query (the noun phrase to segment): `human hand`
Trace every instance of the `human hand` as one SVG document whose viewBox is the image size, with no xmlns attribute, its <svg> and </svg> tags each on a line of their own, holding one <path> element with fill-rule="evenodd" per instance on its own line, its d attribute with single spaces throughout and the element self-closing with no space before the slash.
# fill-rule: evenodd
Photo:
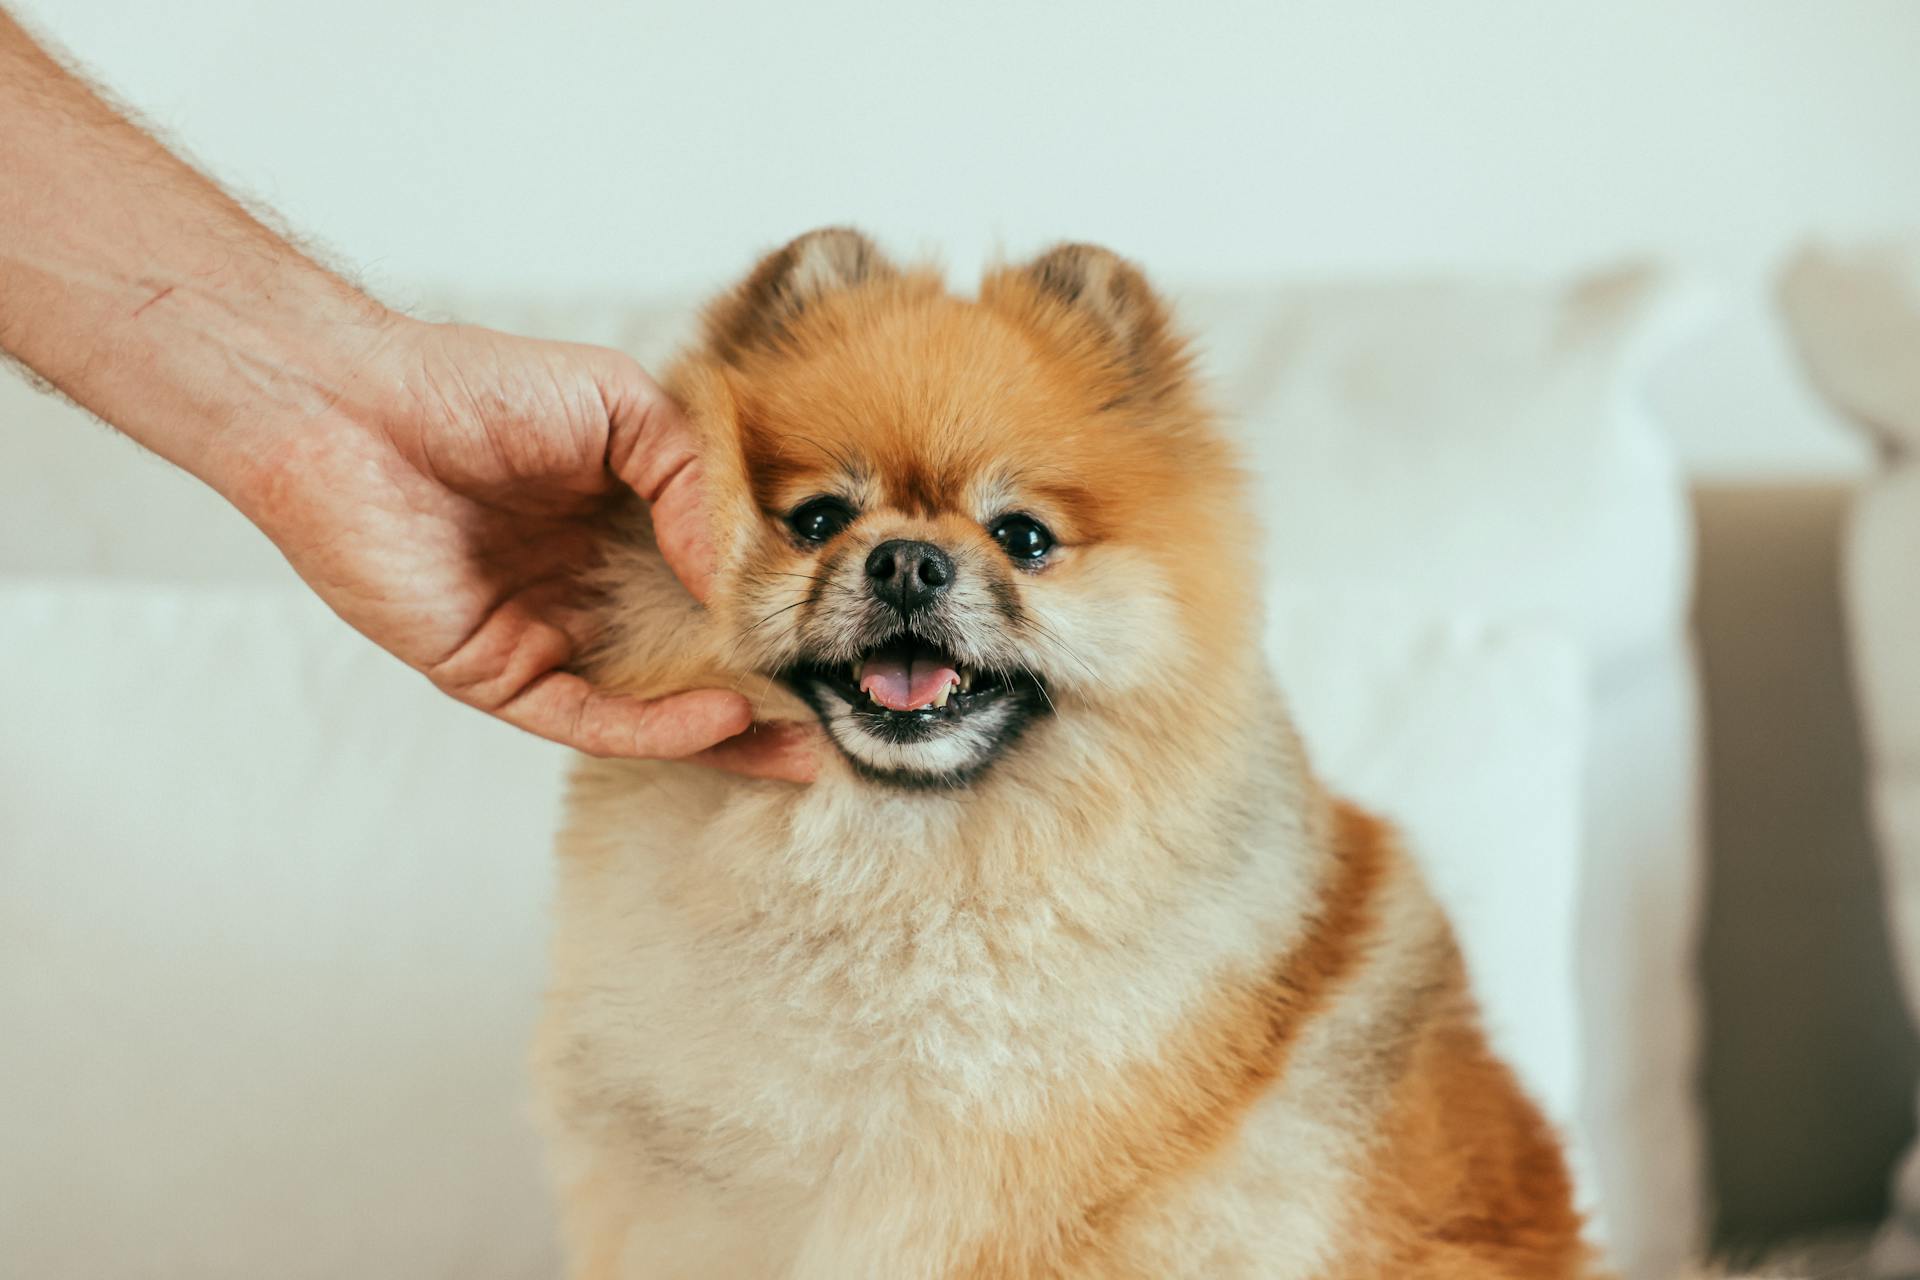
<svg viewBox="0 0 1920 1280">
<path fill-rule="evenodd" d="M 0 351 L 136 440 L 215 487 L 266 532 L 310 585 L 349 623 L 458 698 L 535 733 L 598 755 L 692 757 L 748 774 L 805 780 L 814 770 L 807 729 L 752 730 L 749 704 L 733 691 L 693 691 L 647 703 L 597 690 L 568 668 L 586 636 L 572 576 L 592 553 L 590 517 L 625 484 L 650 502 L 667 562 L 697 596 L 710 573 L 696 459 L 678 411 L 632 360 L 613 352 L 399 318 L 316 264 L 92 93 L 0 12 Z"/>
<path fill-rule="evenodd" d="M 228 495 L 269 534 L 308 584 L 346 621 L 457 699 L 549 739 L 601 756 L 686 757 L 748 775 L 806 781 L 814 777 L 813 732 L 798 725 L 754 726 L 748 700 L 729 690 L 695 690 L 648 702 L 596 689 L 567 667 L 588 637 L 574 574 L 593 555 L 593 517 L 624 484 L 650 504 L 657 540 L 670 567 L 696 597 L 704 599 L 713 568 L 691 431 L 674 404 L 634 361 L 612 350 L 522 338 L 478 328 L 395 319 L 331 411 L 295 430 L 244 439 L 252 452 Z"/>
</svg>

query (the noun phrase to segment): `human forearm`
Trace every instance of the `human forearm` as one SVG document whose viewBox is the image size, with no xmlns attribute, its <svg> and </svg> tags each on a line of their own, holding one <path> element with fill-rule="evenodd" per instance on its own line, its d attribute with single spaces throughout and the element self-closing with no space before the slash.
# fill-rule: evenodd
<svg viewBox="0 0 1920 1280">
<path fill-rule="evenodd" d="M 308 259 L 223 192 L 128 121 L 42 51 L 4 12 L 0 12 L 0 236 L 0 346 L 86 408 L 231 496 L 274 433 L 348 410 L 341 402 L 368 392 L 360 376 L 395 324 L 388 312 Z"/>
</svg>

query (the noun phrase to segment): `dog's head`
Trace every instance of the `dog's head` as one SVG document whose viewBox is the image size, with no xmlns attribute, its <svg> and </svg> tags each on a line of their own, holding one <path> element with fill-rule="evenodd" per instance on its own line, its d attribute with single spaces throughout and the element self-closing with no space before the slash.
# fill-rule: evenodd
<svg viewBox="0 0 1920 1280">
<path fill-rule="evenodd" d="M 829 229 L 804 236 L 771 256 L 708 313 L 704 342 L 669 379 L 703 436 L 720 563 L 712 605 L 729 666 L 773 679 L 803 701 L 859 776 L 897 786 L 962 786 L 1010 755 L 1041 758 L 1056 727 L 1130 725 L 1146 734 L 1206 721 L 1220 698 L 1232 699 L 1249 653 L 1256 567 L 1235 464 L 1192 386 L 1187 357 L 1163 306 L 1136 268 L 1103 249 L 1069 245 L 985 278 L 977 302 L 949 296 L 934 273 L 897 270 L 859 233 Z"/>
</svg>

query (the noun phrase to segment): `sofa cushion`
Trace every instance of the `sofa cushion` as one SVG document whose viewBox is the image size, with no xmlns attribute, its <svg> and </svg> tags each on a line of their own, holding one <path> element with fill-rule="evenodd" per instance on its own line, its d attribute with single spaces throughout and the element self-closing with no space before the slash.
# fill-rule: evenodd
<svg viewBox="0 0 1920 1280">
<path fill-rule="evenodd" d="M 565 753 L 462 708 L 350 631 L 309 595 L 100 582 L 72 587 L 0 586 L 0 695 L 9 727 L 0 736 L 0 1126 L 0 1272 L 11 1276 L 481 1278 L 556 1274 L 522 1076 L 540 972 L 555 802 Z"/>
</svg>

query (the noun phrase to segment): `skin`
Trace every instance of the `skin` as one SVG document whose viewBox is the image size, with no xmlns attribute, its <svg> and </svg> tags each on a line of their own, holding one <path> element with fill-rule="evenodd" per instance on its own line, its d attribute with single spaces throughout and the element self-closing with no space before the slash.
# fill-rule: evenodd
<svg viewBox="0 0 1920 1280">
<path fill-rule="evenodd" d="M 0 14 L 0 350 L 103 420 L 211 486 L 263 530 L 302 577 L 343 619 L 453 697 L 528 731 L 597 756 L 686 757 L 738 772 L 805 782 L 814 776 L 817 735 L 796 726 L 754 727 L 749 702 L 736 692 L 706 688 L 644 701 L 597 688 L 569 668 L 589 636 L 571 575 L 591 554 L 594 517 L 627 488 L 649 503 L 667 563 L 695 596 L 704 599 L 712 571 L 699 458 L 681 410 L 635 362 L 615 351 L 418 321 L 389 310 L 317 264 L 97 95 Z"/>
</svg>

